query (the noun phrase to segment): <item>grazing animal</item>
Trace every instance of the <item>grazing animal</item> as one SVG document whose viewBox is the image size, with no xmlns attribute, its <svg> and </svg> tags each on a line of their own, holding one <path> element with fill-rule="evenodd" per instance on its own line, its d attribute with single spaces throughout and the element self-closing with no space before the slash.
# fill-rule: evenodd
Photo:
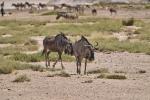
<svg viewBox="0 0 150 100">
<path fill-rule="evenodd" d="M 73 45 L 72 43 L 71 46 L 67 46 L 65 50 L 66 55 L 67 54 L 74 55 L 76 59 L 77 73 L 78 74 L 82 73 L 81 72 L 81 63 L 84 58 L 85 58 L 85 65 L 84 74 L 86 74 L 87 60 L 92 61 L 95 59 L 94 56 L 94 51 L 98 49 L 91 45 L 88 40 L 83 36 L 82 36 L 80 40 L 76 41 Z M 98 46 L 98 43 L 97 44 Z"/>
<path fill-rule="evenodd" d="M 45 54 L 46 66 L 46 67 L 50 66 L 50 61 L 49 56 L 50 52 L 57 52 L 59 56 L 58 58 L 53 65 L 53 69 L 59 60 L 61 61 L 61 66 L 63 70 L 64 68 L 62 61 L 62 57 L 61 57 L 64 50 L 65 50 L 66 46 L 70 44 L 70 42 L 68 38 L 64 35 L 65 34 L 61 32 L 61 33 L 57 35 L 54 37 L 45 37 L 43 41 L 43 45 L 44 49 L 43 50 L 42 55 Z"/>
<path fill-rule="evenodd" d="M 28 8 L 32 9 L 34 7 L 32 6 L 36 4 L 33 3 L 25 2 L 25 4 Z"/>
<path fill-rule="evenodd" d="M 18 10 L 22 10 L 24 8 L 25 9 L 26 8 L 26 4 L 20 3 L 15 3 L 17 4 L 13 3 L 12 2 L 12 6 L 13 6 Z"/>
<path fill-rule="evenodd" d="M 1 6 L 1 16 L 4 16 L 5 13 L 4 8 L 4 2 L 2 2 L 0 6 Z"/>
<path fill-rule="evenodd" d="M 59 10 L 62 8 L 61 6 L 53 5 L 54 9 L 54 11 Z"/>
<path fill-rule="evenodd" d="M 78 15 L 75 13 L 70 13 L 62 12 L 58 12 L 56 18 L 56 20 L 60 19 L 62 17 L 66 19 L 73 19 L 71 20 L 75 19 L 78 19 Z"/>
<path fill-rule="evenodd" d="M 17 2 L 17 4 L 13 3 L 12 3 L 12 6 L 16 8 L 18 11 L 20 6 Z"/>
<path fill-rule="evenodd" d="M 117 10 L 113 8 L 110 8 L 109 10 L 112 16 L 113 12 L 115 14 L 117 14 Z"/>
<path fill-rule="evenodd" d="M 47 7 L 47 5 L 42 3 L 39 3 L 38 6 L 39 10 L 40 9 Z"/>
<path fill-rule="evenodd" d="M 97 15 L 97 11 L 94 7 L 94 9 L 92 9 L 92 15 Z"/>
</svg>

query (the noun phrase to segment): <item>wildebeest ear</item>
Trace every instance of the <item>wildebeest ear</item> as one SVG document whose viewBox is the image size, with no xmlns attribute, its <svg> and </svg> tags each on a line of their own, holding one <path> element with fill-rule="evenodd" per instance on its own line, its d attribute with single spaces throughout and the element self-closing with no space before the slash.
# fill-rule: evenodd
<svg viewBox="0 0 150 100">
<path fill-rule="evenodd" d="M 82 35 L 81 34 L 81 39 L 85 39 L 86 38 Z"/>
</svg>

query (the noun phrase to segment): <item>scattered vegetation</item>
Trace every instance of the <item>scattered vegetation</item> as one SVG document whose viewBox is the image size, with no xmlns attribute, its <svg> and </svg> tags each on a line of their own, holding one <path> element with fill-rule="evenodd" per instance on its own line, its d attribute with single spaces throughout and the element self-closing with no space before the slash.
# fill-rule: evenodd
<svg viewBox="0 0 150 100">
<path fill-rule="evenodd" d="M 18 76 L 15 80 L 12 81 L 14 82 L 29 82 L 30 80 L 25 73 L 24 75 L 22 75 Z"/>
<path fill-rule="evenodd" d="M 105 73 L 109 73 L 108 69 L 104 68 L 100 68 L 101 69 L 92 70 L 87 72 L 88 74 L 92 74 Z"/>
<path fill-rule="evenodd" d="M 34 71 L 37 71 L 44 72 L 44 68 L 39 65 L 35 66 L 33 66 L 30 68 Z"/>
<path fill-rule="evenodd" d="M 50 12 L 46 12 L 42 14 L 43 16 L 50 15 L 56 15 L 58 13 L 54 11 L 48 11 Z"/>
<path fill-rule="evenodd" d="M 57 76 L 64 77 L 70 77 L 72 76 L 68 73 L 64 71 L 59 72 L 61 73 L 48 74 L 47 77 L 53 77 Z"/>
<path fill-rule="evenodd" d="M 122 75 L 107 75 L 106 78 L 109 79 L 117 79 L 122 80 L 127 79 L 126 76 Z"/>
<path fill-rule="evenodd" d="M 106 78 L 106 75 L 104 74 L 100 74 L 100 75 L 96 77 L 98 78 Z"/>
<path fill-rule="evenodd" d="M 140 70 L 139 69 L 138 73 L 142 74 L 147 72 L 144 70 Z"/>
<path fill-rule="evenodd" d="M 122 75 L 110 75 L 102 74 L 96 77 L 98 78 L 102 78 L 111 79 L 115 79 L 122 80 L 127 79 L 126 76 Z"/>
<path fill-rule="evenodd" d="M 40 65 L 35 65 L 27 64 L 23 63 L 25 64 L 21 63 L 18 62 L 5 59 L 2 58 L 2 56 L 0 56 L 0 74 L 7 74 L 12 73 L 13 70 L 19 70 L 30 69 L 38 66 Z"/>
<path fill-rule="evenodd" d="M 70 77 L 72 76 L 68 73 L 64 71 L 62 71 L 58 74 L 56 74 L 56 76 L 65 77 Z"/>
<path fill-rule="evenodd" d="M 127 73 L 124 71 L 120 70 L 116 70 L 113 72 L 118 73 Z"/>
<path fill-rule="evenodd" d="M 134 24 L 134 18 L 129 18 L 131 19 L 122 20 L 122 25 L 127 26 L 133 26 Z"/>
<path fill-rule="evenodd" d="M 13 55 L 10 59 L 17 61 L 28 62 L 38 62 L 46 60 L 45 59 L 44 55 L 42 55 L 42 53 L 28 54 L 18 53 L 17 53 L 13 54 Z M 67 62 L 72 61 L 74 60 L 74 58 L 68 55 L 62 55 L 63 62 L 64 61 L 69 61 Z M 59 58 L 57 56 L 59 55 L 55 53 L 52 53 L 48 56 L 50 56 L 51 61 L 54 61 Z"/>
<path fill-rule="evenodd" d="M 87 80 L 81 83 L 92 83 L 94 81 L 90 79 L 91 80 Z"/>
<path fill-rule="evenodd" d="M 145 9 L 150 9 L 150 4 L 146 4 L 145 7 Z"/>
<path fill-rule="evenodd" d="M 47 77 L 54 77 L 56 75 L 52 74 L 48 74 Z"/>
</svg>

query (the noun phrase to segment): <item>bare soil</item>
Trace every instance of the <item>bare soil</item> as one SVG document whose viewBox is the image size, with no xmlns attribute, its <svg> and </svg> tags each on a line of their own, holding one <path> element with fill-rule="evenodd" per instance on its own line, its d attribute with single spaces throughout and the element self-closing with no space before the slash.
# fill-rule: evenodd
<svg viewBox="0 0 150 100">
<path fill-rule="evenodd" d="M 11 74 L 5 75 L 0 75 L 0 94 L 1 100 L 84 100 L 82 99 L 89 100 L 124 100 L 149 100 L 150 98 L 150 94 L 149 96 L 150 90 L 150 56 L 141 54 L 132 54 L 124 52 L 125 53 L 110 53 L 112 54 L 97 53 L 95 62 L 89 63 L 87 68 L 88 72 L 90 70 L 102 68 L 108 68 L 109 70 L 109 74 L 114 74 L 114 71 L 122 71 L 126 73 L 120 73 L 128 78 L 126 80 L 104 79 L 99 79 L 95 77 L 98 76 L 93 74 L 85 75 L 76 75 L 76 71 L 75 62 L 66 62 L 64 63 L 66 70 L 70 75 L 71 73 L 71 77 L 61 77 L 57 76 L 53 77 L 47 77 L 47 75 L 51 73 L 56 73 L 54 72 L 48 72 L 50 71 L 43 72 L 39 72 L 28 70 L 16 71 Z M 19 75 L 23 75 L 21 74 L 26 74 L 31 80 L 30 82 L 18 83 L 11 82 Z M 40 62 L 38 63 L 33 63 L 35 64 L 39 64 L 45 67 L 45 66 L 44 62 Z M 144 69 L 147 72 L 142 74 L 138 72 Z M 58 63 L 56 67 L 57 69 L 61 67 L 59 63 Z M 92 81 L 89 83 L 85 83 L 85 81 Z M 83 68 L 84 68 L 82 63 L 82 74 L 83 72 Z"/>
</svg>

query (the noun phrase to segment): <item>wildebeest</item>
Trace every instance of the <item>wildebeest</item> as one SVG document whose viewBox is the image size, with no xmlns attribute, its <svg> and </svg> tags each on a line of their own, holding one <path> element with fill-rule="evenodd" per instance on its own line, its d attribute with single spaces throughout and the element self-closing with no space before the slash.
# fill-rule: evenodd
<svg viewBox="0 0 150 100">
<path fill-rule="evenodd" d="M 46 67 L 50 66 L 50 61 L 49 56 L 50 52 L 57 52 L 59 56 L 58 58 L 53 65 L 53 69 L 54 68 L 56 64 L 60 59 L 61 63 L 61 66 L 63 70 L 64 68 L 62 61 L 62 57 L 61 57 L 64 50 L 65 50 L 66 46 L 70 44 L 70 43 L 69 39 L 65 36 L 65 34 L 61 32 L 61 33 L 57 35 L 54 37 L 45 37 L 43 41 L 43 45 L 44 49 L 43 50 L 42 55 L 45 54 L 46 66 Z"/>
<path fill-rule="evenodd" d="M 92 15 L 97 15 L 97 11 L 94 7 L 94 9 L 92 9 Z"/>
<path fill-rule="evenodd" d="M 47 5 L 42 3 L 39 3 L 38 6 L 39 10 L 40 9 L 47 7 Z"/>
<path fill-rule="evenodd" d="M 96 48 L 90 43 L 89 42 L 83 35 L 80 40 L 76 41 L 75 43 L 68 47 L 66 47 L 65 52 L 66 54 L 70 54 L 75 56 L 76 60 L 77 72 L 79 75 L 81 72 L 81 63 L 84 58 L 85 58 L 85 65 L 84 74 L 86 74 L 87 60 L 92 61 L 95 59 L 94 56 L 94 51 L 98 48 Z M 98 43 L 97 44 L 98 46 Z"/>
<path fill-rule="evenodd" d="M 17 4 L 13 3 L 12 2 L 12 6 L 14 6 L 17 10 L 21 10 L 26 8 L 26 4 L 22 3 L 15 3 Z"/>
<path fill-rule="evenodd" d="M 78 19 L 78 15 L 76 13 L 72 13 L 62 12 L 58 12 L 56 18 L 57 20 L 61 18 L 62 17 L 66 19 Z"/>
<path fill-rule="evenodd" d="M 13 3 L 12 3 L 12 6 L 16 8 L 18 11 L 20 6 L 17 2 L 17 4 Z"/>
<path fill-rule="evenodd" d="M 0 4 L 1 8 L 1 14 L 3 17 L 5 13 L 4 8 L 4 2 L 3 2 Z"/>
<path fill-rule="evenodd" d="M 117 10 L 113 8 L 109 8 L 109 10 L 112 16 L 113 12 L 115 14 L 117 14 Z"/>
<path fill-rule="evenodd" d="M 34 7 L 32 6 L 36 4 L 33 3 L 25 2 L 25 4 L 28 8 L 32 9 Z"/>
</svg>

